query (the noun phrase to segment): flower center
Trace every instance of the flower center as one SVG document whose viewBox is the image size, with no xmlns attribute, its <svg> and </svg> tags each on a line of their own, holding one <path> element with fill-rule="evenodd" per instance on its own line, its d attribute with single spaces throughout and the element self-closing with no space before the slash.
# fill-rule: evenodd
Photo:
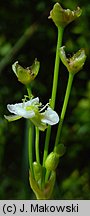
<svg viewBox="0 0 90 216">
<path fill-rule="evenodd" d="M 25 107 L 26 111 L 31 111 L 32 109 L 35 113 L 38 112 L 38 106 L 33 105 L 29 105 L 31 106 L 27 106 L 26 109 Z"/>
</svg>

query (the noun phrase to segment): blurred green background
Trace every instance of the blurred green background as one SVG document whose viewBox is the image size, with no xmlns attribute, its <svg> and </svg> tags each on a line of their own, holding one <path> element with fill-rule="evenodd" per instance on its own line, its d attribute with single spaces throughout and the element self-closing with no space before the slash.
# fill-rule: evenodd
<svg viewBox="0 0 90 216">
<path fill-rule="evenodd" d="M 13 103 L 20 102 L 26 93 L 26 89 L 17 79 L 12 71 L 12 64 L 18 60 L 21 65 L 25 67 L 30 66 L 36 57 L 40 61 L 41 65 L 39 73 L 36 79 L 32 84 L 32 91 L 35 96 L 39 96 L 41 101 L 45 104 L 49 99 L 51 95 L 51 88 L 52 84 L 56 42 L 57 38 L 57 30 L 52 21 L 48 19 L 49 13 L 56 1 L 54 0 L 49 1 L 47 0 L 9 0 L 5 1 L 1 0 L 0 3 L 0 199 L 33 199 L 35 198 L 29 186 L 28 175 L 27 131 L 25 118 L 15 122 L 9 123 L 4 119 L 4 114 L 8 114 L 6 106 L 9 103 Z M 76 52 L 80 47 L 85 48 L 87 56 L 86 62 L 84 68 L 75 77 L 65 118 L 62 134 L 62 142 L 67 146 L 65 155 L 60 159 L 60 163 L 57 169 L 57 179 L 53 194 L 52 199 L 90 199 L 90 70 L 90 0 L 62 0 L 58 2 L 65 8 L 75 9 L 79 5 L 82 9 L 82 16 L 77 20 L 67 26 L 64 32 L 63 45 L 67 45 L 67 52 L 72 53 Z M 58 113 L 60 113 L 62 106 L 67 82 L 68 74 L 65 67 L 61 63 L 60 67 L 60 71 L 58 88 L 56 109 Z M 41 158 L 43 153 L 44 135 L 42 132 L 40 139 Z M 53 133 L 50 148 L 51 151 L 54 140 L 55 133 Z M 51 132 L 56 131 L 56 127 L 53 127 Z"/>
</svg>

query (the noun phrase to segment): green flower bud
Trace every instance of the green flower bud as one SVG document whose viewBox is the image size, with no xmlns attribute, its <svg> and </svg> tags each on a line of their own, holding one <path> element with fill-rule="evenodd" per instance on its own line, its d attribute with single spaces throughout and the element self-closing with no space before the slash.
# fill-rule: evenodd
<svg viewBox="0 0 90 216">
<path fill-rule="evenodd" d="M 24 69 L 23 67 L 18 64 L 18 61 L 15 62 L 12 66 L 12 68 L 17 77 L 20 82 L 26 85 L 27 85 L 33 80 L 34 80 L 38 73 L 40 67 L 40 63 L 35 59 L 34 63 L 32 64 L 33 65 Z"/>
<path fill-rule="evenodd" d="M 39 180 L 41 180 L 42 174 L 42 168 L 41 164 L 37 163 L 38 162 L 33 162 L 34 173 L 35 179 L 38 183 Z"/>
<path fill-rule="evenodd" d="M 57 27 L 64 27 L 77 18 L 81 15 L 82 10 L 78 7 L 77 6 L 77 10 L 70 11 L 72 10 L 68 9 L 63 9 L 59 3 L 56 3 L 53 8 L 50 12 L 50 14 L 49 18 L 51 18 Z"/>
<path fill-rule="evenodd" d="M 75 74 L 83 68 L 86 58 L 85 50 L 83 49 L 81 49 L 75 53 L 72 57 L 68 58 L 67 58 L 64 50 L 65 46 L 64 46 L 60 48 L 60 57 L 63 63 L 67 68 L 69 72 Z"/>
<path fill-rule="evenodd" d="M 59 157 L 63 156 L 65 152 L 66 148 L 63 144 L 58 144 L 60 145 L 55 146 L 54 151 Z"/>
<path fill-rule="evenodd" d="M 57 153 L 53 152 L 51 152 L 47 157 L 45 163 L 45 167 L 46 169 L 51 171 L 56 169 L 58 165 L 59 161 L 59 157 Z"/>
</svg>

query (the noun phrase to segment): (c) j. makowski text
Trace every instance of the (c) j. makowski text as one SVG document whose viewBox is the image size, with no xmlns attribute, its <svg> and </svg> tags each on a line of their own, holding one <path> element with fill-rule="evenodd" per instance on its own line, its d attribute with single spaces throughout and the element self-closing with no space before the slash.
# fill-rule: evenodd
<svg viewBox="0 0 90 216">
<path fill-rule="evenodd" d="M 79 209 L 78 204 L 74 205 L 75 204 L 67 205 L 51 205 L 43 204 L 45 205 L 34 204 L 30 204 L 30 212 L 48 212 L 46 213 L 51 212 L 78 212 Z M 22 208 L 20 208 L 20 212 L 25 212 L 26 211 L 25 204 L 22 204 Z"/>
</svg>

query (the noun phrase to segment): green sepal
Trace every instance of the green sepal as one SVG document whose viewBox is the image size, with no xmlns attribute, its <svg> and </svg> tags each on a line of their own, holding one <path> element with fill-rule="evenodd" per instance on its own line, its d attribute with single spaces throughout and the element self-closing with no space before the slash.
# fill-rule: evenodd
<svg viewBox="0 0 90 216">
<path fill-rule="evenodd" d="M 75 53 L 72 57 L 68 58 L 67 59 L 66 54 L 64 48 L 65 50 L 65 46 L 64 46 L 59 49 L 60 53 L 60 56 L 61 60 L 66 67 L 67 67 L 68 71 L 74 75 L 75 74 L 81 70 L 83 68 L 86 58 L 85 50 L 83 49 L 81 49 Z"/>
<path fill-rule="evenodd" d="M 50 171 L 55 170 L 57 168 L 59 161 L 59 155 L 55 152 L 51 152 L 47 157 L 45 163 L 45 168 Z"/>
<path fill-rule="evenodd" d="M 60 27 L 64 27 L 63 28 L 71 22 L 77 18 L 81 15 L 82 11 L 78 6 L 77 9 L 72 11 L 69 9 L 63 9 L 59 3 L 56 3 L 53 7 L 53 8 L 50 12 L 50 14 L 49 19 L 50 17 L 58 28 Z"/>
<path fill-rule="evenodd" d="M 23 117 L 15 115 L 8 116 L 4 115 L 5 119 L 7 119 L 9 122 L 17 120 Z"/>
<path fill-rule="evenodd" d="M 42 122 L 41 123 L 41 118 L 42 118 L 41 114 L 37 112 L 37 114 L 35 115 L 36 116 L 30 119 L 35 126 L 39 128 L 39 130 L 44 131 L 45 131 L 45 130 L 48 126 Z"/>
<path fill-rule="evenodd" d="M 34 62 L 32 65 L 32 66 L 25 68 L 24 68 L 18 64 L 18 61 L 15 62 L 12 66 L 12 68 L 18 79 L 18 81 L 19 81 L 24 84 L 26 85 L 30 84 L 31 81 L 34 80 L 38 73 L 40 66 L 39 60 L 38 62 L 36 58 Z"/>
<path fill-rule="evenodd" d="M 59 157 L 61 157 L 65 154 L 66 148 L 63 144 L 58 144 L 56 147 L 55 145 L 54 152 L 58 154 Z"/>
<path fill-rule="evenodd" d="M 40 66 L 40 62 L 38 61 L 36 60 L 38 59 L 35 59 L 33 64 L 31 64 L 33 65 L 27 68 L 28 69 L 31 71 L 32 80 L 33 78 L 34 80 L 37 75 L 39 71 Z"/>
</svg>

